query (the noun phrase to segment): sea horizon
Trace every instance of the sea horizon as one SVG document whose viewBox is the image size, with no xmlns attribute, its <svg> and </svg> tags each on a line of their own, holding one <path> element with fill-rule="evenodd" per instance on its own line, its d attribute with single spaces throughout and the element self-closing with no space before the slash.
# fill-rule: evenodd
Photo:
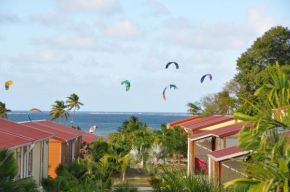
<svg viewBox="0 0 290 192">
<path fill-rule="evenodd" d="M 104 111 L 76 111 L 74 122 L 74 126 L 79 127 L 84 131 L 88 131 L 91 126 L 97 125 L 98 127 L 94 134 L 105 137 L 107 137 L 109 133 L 112 133 L 116 132 L 118 127 L 122 125 L 125 120 L 129 120 L 131 116 L 137 116 L 142 122 L 147 124 L 149 128 L 160 130 L 160 125 L 186 117 L 191 115 L 189 113 L 167 112 L 134 112 Z M 28 116 L 27 118 L 28 111 L 15 110 L 8 114 L 8 119 L 15 122 L 20 122 L 29 121 Z M 52 120 L 48 115 L 50 111 L 43 111 L 41 112 L 34 112 L 30 114 L 32 121 L 37 120 Z M 64 121 L 64 117 L 62 120 L 62 124 L 69 127 L 71 126 L 72 110 L 70 115 L 67 121 Z M 53 121 L 60 124 L 60 119 L 57 119 Z"/>
</svg>

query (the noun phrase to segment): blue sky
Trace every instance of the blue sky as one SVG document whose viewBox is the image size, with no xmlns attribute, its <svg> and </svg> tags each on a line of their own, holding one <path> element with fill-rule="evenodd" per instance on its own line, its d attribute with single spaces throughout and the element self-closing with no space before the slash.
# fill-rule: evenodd
<svg viewBox="0 0 290 192">
<path fill-rule="evenodd" d="M 165 112 L 187 112 L 186 103 L 198 100 L 204 95 L 217 92 L 223 87 L 224 83 L 230 80 L 236 72 L 236 59 L 252 44 L 255 39 L 274 26 L 281 25 L 290 28 L 290 2 L 286 0 L 270 1 L 207 1 L 182 0 L 184 1 L 162 0 L 50 0 L 44 1 L 30 0 L 24 1 L 0 0 L 0 81 L 4 84 L 0 92 L 0 101 L 5 102 L 8 108 L 12 110 L 28 110 L 34 107 L 48 111 L 55 100 L 64 100 L 72 93 L 77 93 L 84 104 L 81 111 L 116 111 Z M 162 99 L 162 91 L 168 84 L 176 84 L 179 90 L 168 89 L 166 94 L 167 102 Z M 165 64 L 170 61 L 177 61 L 181 68 L 177 70 L 172 66 L 165 71 Z M 213 74 L 213 80 L 200 83 L 201 76 L 207 73 Z M 120 85 L 125 78 L 131 81 L 131 90 L 126 92 L 125 87 Z M 5 91 L 4 83 L 11 78 L 14 82 L 9 91 Z"/>
</svg>

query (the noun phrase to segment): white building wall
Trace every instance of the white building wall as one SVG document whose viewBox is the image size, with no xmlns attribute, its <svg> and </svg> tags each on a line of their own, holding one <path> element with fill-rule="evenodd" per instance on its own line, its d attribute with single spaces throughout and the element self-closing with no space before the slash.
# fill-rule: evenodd
<svg viewBox="0 0 290 192">
<path fill-rule="evenodd" d="M 243 178 L 245 177 L 242 173 L 244 168 L 242 164 L 236 161 L 226 161 L 228 162 L 224 162 L 222 168 L 222 182 L 224 183 L 237 178 Z"/>
<path fill-rule="evenodd" d="M 195 142 L 195 157 L 202 160 L 206 163 L 208 163 L 208 156 L 207 156 L 211 151 L 211 149 L 212 145 L 210 141 L 206 141 L 201 142 Z"/>
</svg>

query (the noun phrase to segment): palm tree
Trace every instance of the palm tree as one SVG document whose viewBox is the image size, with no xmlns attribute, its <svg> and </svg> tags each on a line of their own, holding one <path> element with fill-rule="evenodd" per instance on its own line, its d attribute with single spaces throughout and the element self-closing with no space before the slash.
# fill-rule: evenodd
<svg viewBox="0 0 290 192">
<path fill-rule="evenodd" d="M 93 162 L 95 163 L 90 162 L 89 164 L 83 158 L 78 158 L 73 160 L 72 164 L 63 165 L 59 165 L 56 170 L 57 176 L 55 179 L 49 178 L 42 180 L 42 185 L 46 192 L 72 191 L 85 192 L 91 192 L 96 191 L 105 192 L 109 191 L 110 185 L 111 185 L 110 180 L 111 180 L 110 176 L 107 176 L 107 167 L 102 164 L 99 167 L 100 163 Z"/>
<path fill-rule="evenodd" d="M 6 104 L 1 102 L 0 103 L 0 114 L 2 118 L 8 119 L 7 113 L 10 112 L 11 112 L 11 110 L 6 108 Z"/>
<path fill-rule="evenodd" d="M 143 126 L 143 122 L 139 121 L 138 117 L 132 116 L 131 116 L 129 120 L 130 121 L 126 120 L 123 122 L 121 127 L 118 127 L 118 131 L 119 133 L 124 132 L 129 132 L 137 130 L 142 127 L 147 127 L 147 124 L 144 124 Z"/>
<path fill-rule="evenodd" d="M 149 178 L 149 181 L 155 192 L 197 192 L 195 191 L 201 192 L 216 192 L 220 191 L 218 187 L 214 185 L 214 182 L 210 180 L 208 176 L 206 175 L 198 175 L 190 174 L 188 175 L 183 171 L 179 168 L 171 167 L 172 168 L 167 168 L 162 166 L 162 171 L 159 172 L 155 175 L 157 176 L 153 175 Z"/>
<path fill-rule="evenodd" d="M 67 96 L 68 100 L 65 102 L 69 105 L 66 106 L 70 109 L 67 109 L 70 111 L 73 107 L 74 109 L 74 113 L 72 117 L 72 124 L 71 126 L 73 127 L 75 112 L 76 108 L 78 110 L 81 108 L 79 107 L 85 105 L 79 101 L 79 99 L 78 95 L 77 95 L 74 93 L 72 94 L 68 97 Z"/>
<path fill-rule="evenodd" d="M 238 186 L 245 185 L 249 187 L 249 191 L 288 191 L 288 185 L 290 181 L 290 173 L 289 169 L 290 165 L 290 140 L 289 136 L 290 126 L 290 83 L 289 76 L 280 71 L 279 64 L 274 67 L 268 67 L 271 73 L 270 82 L 257 90 L 256 95 L 264 94 L 266 99 L 263 106 L 258 103 L 247 102 L 257 110 L 258 114 L 254 117 L 239 113 L 235 113 L 234 117 L 241 120 L 249 122 L 256 126 L 254 129 L 243 129 L 239 138 L 240 146 L 249 152 L 250 159 L 248 163 L 240 162 L 246 165 L 247 168 L 244 173 L 249 177 L 247 178 L 239 178 L 229 182 L 224 186 Z"/>
<path fill-rule="evenodd" d="M 64 102 L 65 101 L 60 101 L 56 100 L 54 105 L 52 105 L 52 109 L 49 114 L 49 116 L 52 116 L 51 120 L 54 121 L 52 120 L 59 118 L 60 116 L 60 123 L 62 123 L 62 119 L 64 116 L 66 121 L 67 121 L 69 116 L 69 113 L 65 110 L 67 107 Z"/>
<path fill-rule="evenodd" d="M 120 165 L 121 173 L 123 182 L 124 180 L 125 182 L 126 171 L 128 166 L 129 166 L 131 159 L 130 155 L 128 154 L 124 156 L 111 155 L 107 154 L 105 156 L 104 154 L 104 159 L 108 160 L 110 158 L 115 159 Z"/>
<path fill-rule="evenodd" d="M 16 161 L 14 157 L 13 151 L 11 151 L 7 149 L 0 149 L 0 190 L 1 192 L 12 191 L 17 191 L 21 192 L 28 191 L 37 191 L 37 186 L 35 182 L 31 177 L 23 179 L 16 180 L 14 179 L 17 175 L 18 170 Z"/>
<path fill-rule="evenodd" d="M 150 149 L 149 150 L 149 155 L 153 160 L 154 163 L 158 163 L 158 162 L 161 158 L 165 163 L 166 154 L 164 149 L 161 143 L 160 144 L 156 144 L 152 145 Z"/>
</svg>

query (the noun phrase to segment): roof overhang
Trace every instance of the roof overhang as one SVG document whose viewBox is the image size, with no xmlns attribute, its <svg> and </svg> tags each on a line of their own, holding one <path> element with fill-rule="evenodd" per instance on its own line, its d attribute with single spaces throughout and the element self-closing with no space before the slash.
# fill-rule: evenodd
<svg viewBox="0 0 290 192">
<path fill-rule="evenodd" d="M 239 152 L 227 155 L 217 158 L 210 154 L 207 155 L 213 160 L 217 162 L 228 160 L 242 156 L 243 156 L 249 153 L 249 151 L 243 151 Z"/>
</svg>

